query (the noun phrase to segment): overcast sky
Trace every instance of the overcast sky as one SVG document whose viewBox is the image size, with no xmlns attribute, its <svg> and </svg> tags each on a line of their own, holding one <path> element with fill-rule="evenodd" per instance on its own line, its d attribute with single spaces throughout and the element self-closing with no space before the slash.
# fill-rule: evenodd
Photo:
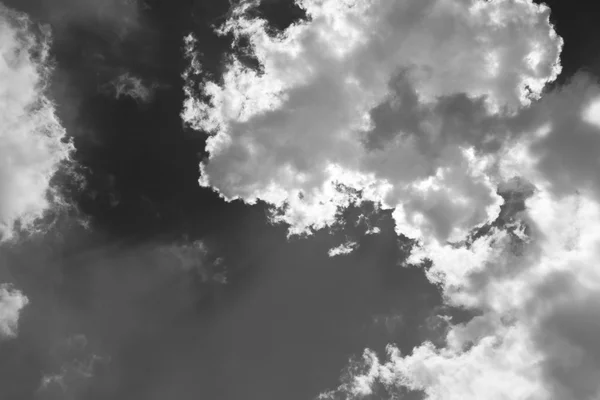
<svg viewBox="0 0 600 400">
<path fill-rule="evenodd" d="M 455 0 L 0 0 L 0 400 L 388 400 L 588 400 L 600 398 L 600 214 L 600 38 L 597 22 L 600 10 L 593 1 Z"/>
</svg>

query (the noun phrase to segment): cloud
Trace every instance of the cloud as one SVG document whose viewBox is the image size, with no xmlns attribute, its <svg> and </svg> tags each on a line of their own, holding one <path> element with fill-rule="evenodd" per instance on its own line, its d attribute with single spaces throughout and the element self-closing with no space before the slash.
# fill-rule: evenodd
<svg viewBox="0 0 600 400">
<path fill-rule="evenodd" d="M 63 160 L 67 160 L 73 146 L 65 140 L 65 131 L 56 116 L 54 103 L 46 96 L 46 87 L 52 71 L 52 64 L 48 54 L 51 38 L 47 27 L 36 27 L 29 21 L 28 17 L 0 5 L 0 78 L 2 82 L 0 86 L 0 175 L 0 240 L 5 240 L 11 237 L 16 223 L 20 223 L 22 228 L 27 229 L 51 207 L 48 194 L 51 189 L 50 181 Z"/>
<path fill-rule="evenodd" d="M 600 359 L 594 339 L 600 332 L 596 323 L 600 298 L 600 277 L 595 267 L 599 259 L 600 237 L 600 207 L 597 200 L 578 193 L 558 198 L 547 192 L 540 191 L 527 200 L 527 211 L 520 216 L 521 227 L 495 230 L 475 241 L 469 249 L 447 246 L 424 249 L 425 254 L 412 254 L 417 258 L 425 255 L 432 260 L 433 267 L 427 272 L 431 281 L 439 284 L 448 304 L 477 311 L 480 315 L 463 324 L 450 324 L 443 347 L 436 347 L 429 341 L 415 348 L 411 354 L 402 355 L 395 346 L 389 346 L 387 359 L 383 363 L 372 351 L 366 351 L 364 363 L 370 374 L 358 373 L 329 395 L 342 392 L 359 399 L 359 394 L 373 390 L 375 381 L 388 388 L 401 387 L 425 392 L 427 399 L 533 399 L 569 398 L 576 400 L 594 398 L 599 394 Z M 362 392 L 358 393 L 356 387 L 362 387 Z"/>
<path fill-rule="evenodd" d="M 91 384 L 99 365 L 106 365 L 110 363 L 110 357 L 102 357 L 90 351 L 87 337 L 81 334 L 77 334 L 67 338 L 63 343 L 54 350 L 55 356 L 60 365 L 59 371 L 52 373 L 45 373 L 42 378 L 38 389 L 36 398 L 42 399 L 53 398 L 76 399 L 82 395 Z"/>
<path fill-rule="evenodd" d="M 108 27 L 117 36 L 122 39 L 131 33 L 139 29 L 141 24 L 141 11 L 149 6 L 142 0 L 104 0 L 100 1 L 84 0 L 45 0 L 31 3 L 20 1 L 14 7 L 22 10 L 33 16 L 50 22 L 58 27 L 67 23 L 74 23 L 90 25 L 101 23 Z M 10 4 L 11 0 L 6 3 Z"/>
<path fill-rule="evenodd" d="M 0 284 L 0 340 L 5 339 L 10 339 L 16 337 L 18 332 L 18 324 L 21 310 L 29 303 L 29 299 L 19 291 L 6 284 Z"/>
<path fill-rule="evenodd" d="M 148 103 L 152 101 L 154 96 L 154 92 L 158 85 L 154 84 L 148 85 L 143 82 L 141 78 L 135 76 L 129 73 L 124 73 L 102 86 L 101 91 L 113 95 L 117 100 L 123 97 L 129 97 L 137 102 L 144 103 Z"/>
<path fill-rule="evenodd" d="M 190 242 L 186 240 L 180 243 L 159 246 L 156 250 L 157 258 L 161 260 L 163 265 L 175 265 L 177 270 L 184 272 L 194 272 L 200 279 L 202 283 L 214 283 L 223 284 L 227 283 L 227 268 L 224 258 L 220 257 L 214 257 L 204 241 L 198 240 Z"/>
<path fill-rule="evenodd" d="M 404 355 L 393 345 L 389 345 L 387 358 L 383 362 L 371 351 L 366 351 L 364 362 L 370 373 L 359 372 L 326 396 L 345 395 L 359 397 L 356 386 L 371 390 L 378 384 L 388 389 L 401 388 L 423 391 L 428 399 L 540 399 L 567 398 L 577 400 L 596 398 L 600 393 L 600 357 L 593 338 L 600 334 L 600 328 L 596 323 L 600 301 L 600 278 L 596 266 L 600 260 L 600 199 L 596 175 L 599 128 L 587 119 L 589 107 L 597 100 L 598 82 L 588 75 L 579 73 L 566 85 L 551 92 L 517 117 L 523 132 L 500 152 L 498 173 L 506 179 L 499 191 L 505 199 L 498 219 L 459 244 L 443 244 L 432 242 L 413 250 L 408 263 L 417 264 L 429 259 L 432 266 L 425 271 L 430 281 L 440 286 L 447 304 L 476 312 L 478 316 L 465 323 L 448 325 L 442 347 L 427 342 Z"/>
<path fill-rule="evenodd" d="M 162 378 L 167 380 L 175 374 L 170 368 L 182 367 L 171 363 L 189 356 L 190 345 L 202 344 L 201 333 L 207 325 L 200 307 L 217 300 L 229 277 L 228 265 L 204 242 L 187 240 L 137 243 L 114 241 L 102 232 L 85 232 L 80 228 L 54 231 L 49 234 L 2 248 L 0 255 L 28 295 L 30 302 L 22 294 L 8 286 L 0 287 L 0 344 L 6 328 L 13 338 L 17 332 L 18 307 L 27 304 L 25 318 L 19 325 L 19 337 L 12 343 L 3 366 L 3 377 L 15 379 L 13 383 L 0 387 L 0 399 L 18 395 L 24 398 L 74 400 L 84 397 L 91 392 L 111 393 L 117 396 L 127 385 L 112 386 L 112 382 L 133 381 L 143 389 L 162 388 Z M 154 371 L 141 382 L 137 373 L 142 365 Z M 11 360 L 28 356 L 31 362 L 15 364 Z M 173 356 L 172 352 L 180 350 L 186 354 Z M 75 248 L 75 252 L 64 253 L 65 248 Z M 190 329 L 197 329 L 197 334 L 189 336 Z"/>
<path fill-rule="evenodd" d="M 317 1 L 298 1 L 310 17 L 275 36 L 267 34 L 265 21 L 246 17 L 245 1 L 220 30 L 248 39 L 262 68 L 253 71 L 233 56 L 221 82 L 202 81 L 202 97 L 188 93 L 182 117 L 190 126 L 210 134 L 207 143 L 208 158 L 201 166 L 200 185 L 213 188 L 227 200 L 241 199 L 250 204 L 262 200 L 274 206 L 273 220 L 289 224 L 292 235 L 334 225 L 340 209 L 367 199 L 393 211 L 397 233 L 417 241 L 406 264 L 423 266 L 429 281 L 439 286 L 447 305 L 473 313 L 474 317 L 460 324 L 440 314 L 445 323 L 441 340 L 426 341 L 405 355 L 392 343 L 385 358 L 367 349 L 362 359 L 352 361 L 337 389 L 321 394 L 321 398 L 363 398 L 385 392 L 383 397 L 400 398 L 409 392 L 423 393 L 426 399 L 499 399 L 546 400 L 560 398 L 581 400 L 600 397 L 600 356 L 594 338 L 599 336 L 600 278 L 596 268 L 600 259 L 600 134 L 598 107 L 600 85 L 594 77 L 580 73 L 563 86 L 544 92 L 544 85 L 558 77 L 562 42 L 549 22 L 549 8 L 528 0 L 387 2 Z"/>
<path fill-rule="evenodd" d="M 358 243 L 349 240 L 335 247 L 330 249 L 328 252 L 329 257 L 333 257 L 341 255 L 347 255 L 353 252 L 356 247 L 358 247 Z"/>
<path fill-rule="evenodd" d="M 228 200 L 239 198 L 251 204 L 262 199 L 279 209 L 273 220 L 289 223 L 291 235 L 305 233 L 335 224 L 336 209 L 349 205 L 349 194 L 339 186 L 361 190 L 362 199 L 380 202 L 384 208 L 393 209 L 400 233 L 417 238 L 432 236 L 441 241 L 462 236 L 471 226 L 494 219 L 502 200 L 495 194 L 495 186 L 486 173 L 493 160 L 480 155 L 489 139 L 502 142 L 502 130 L 484 136 L 477 130 L 463 132 L 460 119 L 446 120 L 439 112 L 455 113 L 454 107 L 475 108 L 468 117 L 486 126 L 494 123 L 494 116 L 514 113 L 538 97 L 547 81 L 553 81 L 559 72 L 558 57 L 562 44 L 548 21 L 549 8 L 526 1 L 449 1 L 399 2 L 303 1 L 297 3 L 307 11 L 308 20 L 291 26 L 277 36 L 269 35 L 265 20 L 248 18 L 244 10 L 252 5 L 244 1 L 220 30 L 237 38 L 246 37 L 261 66 L 259 71 L 248 68 L 233 55 L 221 82 L 203 81 L 203 96 L 193 96 L 189 90 L 182 117 L 192 127 L 212 134 L 207 141 L 208 160 L 201 165 L 200 185 L 213 188 Z M 397 113 L 413 115 L 412 120 L 399 122 Z M 384 147 L 374 148 L 381 136 L 389 136 Z M 194 38 L 186 42 L 190 54 Z"/>
</svg>

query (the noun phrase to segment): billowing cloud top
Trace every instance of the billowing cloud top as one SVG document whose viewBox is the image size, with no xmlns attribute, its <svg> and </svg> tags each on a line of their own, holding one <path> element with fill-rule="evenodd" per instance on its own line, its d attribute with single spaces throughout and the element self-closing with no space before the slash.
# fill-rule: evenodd
<svg viewBox="0 0 600 400">
<path fill-rule="evenodd" d="M 559 71 L 558 58 L 562 43 L 549 22 L 549 9 L 526 1 L 318 1 L 300 1 L 310 20 L 292 26 L 277 36 L 269 36 L 265 20 L 247 18 L 244 10 L 253 5 L 244 1 L 221 29 L 238 37 L 247 37 L 262 67 L 260 72 L 248 68 L 234 56 L 220 84 L 204 82 L 204 94 L 209 97 L 208 103 L 189 97 L 182 115 L 192 127 L 213 133 L 206 143 L 210 158 L 202 167 L 201 185 L 212 187 L 228 199 L 240 198 L 250 203 L 260 199 L 285 209 L 274 218 L 290 224 L 290 233 L 302 233 L 332 224 L 336 208 L 347 204 L 349 197 L 338 184 L 361 190 L 363 199 L 374 200 L 394 210 L 399 232 L 419 239 L 430 234 L 441 240 L 459 237 L 469 228 L 496 216 L 501 199 L 495 194 L 495 184 L 486 173 L 494 160 L 480 155 L 503 141 L 506 131 L 495 124 L 494 116 L 514 113 L 538 97 L 546 82 L 554 80 Z M 489 130 L 464 129 L 471 122 Z M 464 116 L 447 115 L 464 111 Z M 386 146 L 372 146 L 383 141 Z"/>
<path fill-rule="evenodd" d="M 427 399 L 583 400 L 600 397 L 600 353 L 594 339 L 600 336 L 600 275 L 596 269 L 600 258 L 600 135 L 599 86 L 594 78 L 580 73 L 564 86 L 542 95 L 544 86 L 560 73 L 559 55 L 563 45 L 549 21 L 549 9 L 530 0 L 446 0 L 407 1 L 298 0 L 309 18 L 274 36 L 269 34 L 266 21 L 246 16 L 254 2 L 241 2 L 220 30 L 247 39 L 262 68 L 257 72 L 233 56 L 221 82 L 202 82 L 203 98 L 195 98 L 189 89 L 182 116 L 191 126 L 210 133 L 207 145 L 209 157 L 201 166 L 201 185 L 213 188 L 227 199 L 263 200 L 279 208 L 272 218 L 289 224 L 292 235 L 334 224 L 337 209 L 358 199 L 372 200 L 393 211 L 398 233 L 419 240 L 407 262 L 411 265 L 430 259 L 427 278 L 439 286 L 448 305 L 474 311 L 478 316 L 463 324 L 448 322 L 441 346 L 426 342 L 404 355 L 393 345 L 385 361 L 368 349 L 359 368 L 350 368 L 339 388 L 322 394 L 321 398 L 363 398 L 383 389 L 391 399 L 407 391 L 421 391 Z M 199 70 L 198 59 L 189 53 L 193 71 Z"/>
<path fill-rule="evenodd" d="M 64 141 L 65 131 L 56 117 L 54 105 L 44 94 L 52 68 L 48 53 L 50 42 L 50 35 L 47 27 L 35 27 L 26 16 L 13 11 L 0 4 L 0 88 L 0 241 L 11 237 L 16 222 L 20 221 L 23 227 L 27 228 L 49 208 L 48 192 L 51 178 L 56 171 L 61 161 L 68 157 L 72 146 Z"/>
</svg>

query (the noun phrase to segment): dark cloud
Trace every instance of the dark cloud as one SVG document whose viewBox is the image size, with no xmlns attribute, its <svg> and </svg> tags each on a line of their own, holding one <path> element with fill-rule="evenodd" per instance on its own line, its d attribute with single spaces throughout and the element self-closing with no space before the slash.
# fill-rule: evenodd
<svg viewBox="0 0 600 400">
<path fill-rule="evenodd" d="M 3 2 L 10 7 L 18 9 L 27 13 L 33 18 L 49 22 L 59 30 L 70 23 L 104 26 L 105 31 L 111 31 L 121 37 L 125 36 L 140 27 L 141 12 L 147 9 L 148 5 L 144 0 L 101 0 L 97 1 L 87 0 L 21 0 L 17 1 L 8 0 Z"/>
</svg>

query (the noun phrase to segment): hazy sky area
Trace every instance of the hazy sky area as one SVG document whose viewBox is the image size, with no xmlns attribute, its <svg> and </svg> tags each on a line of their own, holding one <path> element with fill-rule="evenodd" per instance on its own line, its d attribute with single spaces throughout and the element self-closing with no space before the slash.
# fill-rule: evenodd
<svg viewBox="0 0 600 400">
<path fill-rule="evenodd" d="M 600 6 L 585 0 L 265 0 L 0 0 L 0 400 L 590 400 L 600 398 L 600 83 Z"/>
</svg>

